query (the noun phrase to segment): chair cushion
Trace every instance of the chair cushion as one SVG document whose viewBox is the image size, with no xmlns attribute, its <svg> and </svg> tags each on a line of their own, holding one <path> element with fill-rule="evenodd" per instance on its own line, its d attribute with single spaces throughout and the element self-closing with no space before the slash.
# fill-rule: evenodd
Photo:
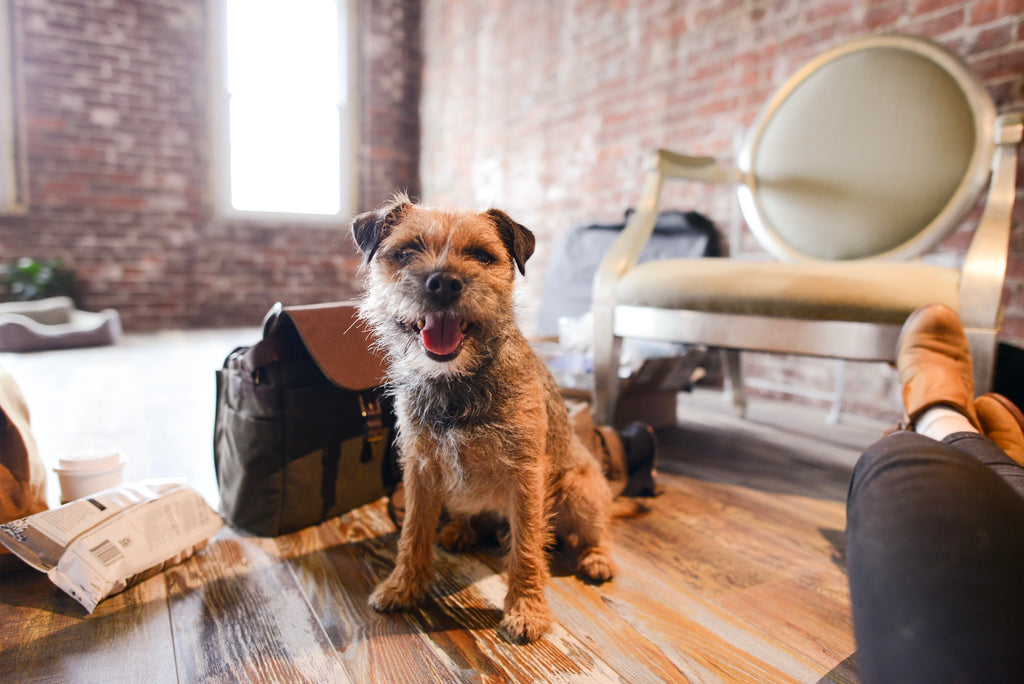
<svg viewBox="0 0 1024 684">
<path fill-rule="evenodd" d="M 918 262 L 893 262 L 871 261 L 834 262 L 815 261 L 792 263 L 747 261 L 728 259 L 673 259 L 639 264 L 622 278 L 616 289 L 616 303 L 661 308 L 822 320 L 842 320 L 899 324 L 923 303 L 938 302 L 957 310 L 959 303 L 958 287 L 960 274 L 957 270 Z"/>
</svg>

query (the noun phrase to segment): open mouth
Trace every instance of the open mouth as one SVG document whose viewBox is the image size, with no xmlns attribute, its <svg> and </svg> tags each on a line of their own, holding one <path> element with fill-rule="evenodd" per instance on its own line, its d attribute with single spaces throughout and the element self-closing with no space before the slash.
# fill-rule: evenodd
<svg viewBox="0 0 1024 684">
<path fill-rule="evenodd" d="M 468 323 L 463 319 L 455 314 L 442 312 L 427 313 L 411 327 L 419 336 L 420 344 L 429 357 L 437 361 L 449 361 L 455 358 L 461 350 L 466 337 Z"/>
</svg>

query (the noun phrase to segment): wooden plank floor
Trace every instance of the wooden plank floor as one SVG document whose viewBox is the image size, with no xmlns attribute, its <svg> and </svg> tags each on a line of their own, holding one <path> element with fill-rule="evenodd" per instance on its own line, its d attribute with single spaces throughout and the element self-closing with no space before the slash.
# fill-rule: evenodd
<svg viewBox="0 0 1024 684">
<path fill-rule="evenodd" d="M 225 527 L 200 555 L 102 603 L 91 616 L 40 574 L 27 568 L 0 577 L 0 676 L 4 681 L 217 682 L 528 682 L 780 682 L 857 681 L 843 552 L 844 498 L 852 462 L 885 425 L 848 417 L 838 426 L 827 426 L 820 411 L 777 402 L 753 402 L 750 421 L 737 421 L 715 391 L 681 397 L 679 426 L 662 431 L 661 495 L 647 500 L 649 512 L 613 523 L 619 576 L 603 586 L 591 586 L 570 575 L 556 554 L 548 593 L 557 622 L 546 638 L 524 647 L 507 644 L 495 633 L 506 586 L 497 549 L 484 548 L 463 555 L 437 551 L 437 579 L 426 606 L 407 614 L 381 615 L 367 607 L 368 594 L 392 567 L 397 536 L 381 501 L 310 529 L 273 539 L 243 536 Z M 129 336 L 116 347 L 20 355 L 0 354 L 0 366 L 12 373 L 26 395 L 44 459 L 52 464 L 64 449 L 100 444 L 122 448 L 128 457 L 127 479 L 183 475 L 213 503 L 217 500 L 211 453 L 214 394 L 213 371 L 235 345 L 255 341 L 255 329 Z M 49 496 L 55 504 L 59 495 L 55 480 Z"/>
</svg>

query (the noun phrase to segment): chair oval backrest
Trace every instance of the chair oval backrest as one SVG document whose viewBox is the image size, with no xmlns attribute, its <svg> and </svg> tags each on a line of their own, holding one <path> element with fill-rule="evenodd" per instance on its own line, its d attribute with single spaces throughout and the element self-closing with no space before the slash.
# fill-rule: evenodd
<svg viewBox="0 0 1024 684">
<path fill-rule="evenodd" d="M 753 233 L 768 252 L 780 260 L 818 259 L 839 260 L 868 258 L 905 259 L 919 255 L 941 241 L 971 209 L 988 176 L 993 149 L 994 104 L 981 82 L 958 57 L 933 42 L 909 36 L 887 35 L 853 41 L 826 52 L 802 68 L 770 99 L 747 135 L 738 163 L 745 180 L 739 187 L 741 210 Z"/>
</svg>

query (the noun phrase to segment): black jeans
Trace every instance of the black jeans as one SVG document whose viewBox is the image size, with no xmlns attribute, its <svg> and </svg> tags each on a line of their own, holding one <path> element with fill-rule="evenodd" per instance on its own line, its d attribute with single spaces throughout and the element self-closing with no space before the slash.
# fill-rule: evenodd
<svg viewBox="0 0 1024 684">
<path fill-rule="evenodd" d="M 984 435 L 957 432 L 941 442 L 910 432 L 888 434 L 866 450 L 854 469 L 847 504 L 847 557 L 859 669 L 863 682 L 1024 682 L 1024 470 Z"/>
</svg>

